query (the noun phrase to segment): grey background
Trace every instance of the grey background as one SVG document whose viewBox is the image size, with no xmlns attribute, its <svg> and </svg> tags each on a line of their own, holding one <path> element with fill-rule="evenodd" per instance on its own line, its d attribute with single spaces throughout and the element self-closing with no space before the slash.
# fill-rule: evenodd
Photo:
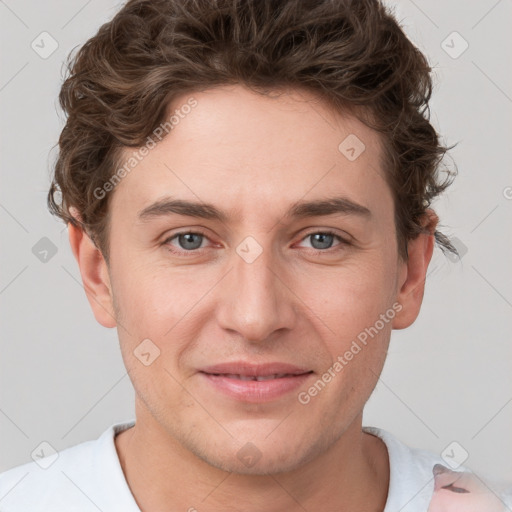
<svg viewBox="0 0 512 512">
<path fill-rule="evenodd" d="M 411 39 L 426 53 L 435 70 L 437 84 L 431 107 L 433 122 L 448 144 L 460 143 L 451 153 L 460 173 L 450 191 L 434 205 L 448 234 L 456 237 L 463 256 L 460 262 L 451 262 L 437 249 L 430 267 L 422 313 L 414 325 L 405 331 L 395 331 L 385 368 L 376 390 L 366 408 L 364 424 L 383 427 L 408 444 L 441 453 L 454 440 L 470 454 L 464 464 L 488 476 L 512 480 L 512 345 L 510 337 L 512 304 L 511 247 L 512 191 L 510 128 L 512 85 L 510 62 L 512 4 L 511 0 L 391 2 Z M 121 359 L 115 332 L 97 325 L 89 308 L 67 240 L 67 229 L 47 212 L 45 204 L 50 168 L 56 155 L 55 145 L 64 121 L 57 103 L 64 58 L 74 46 L 82 44 L 118 10 L 119 2 L 103 0 L 31 1 L 0 0 L 2 58 L 0 71 L 1 141 L 0 225 L 2 245 L 0 266 L 1 348 L 0 371 L 0 471 L 30 460 L 31 452 L 44 440 L 59 450 L 100 435 L 110 424 L 133 417 L 133 391 Z M 60 46 L 51 56 L 42 59 L 30 46 L 44 30 L 50 33 Z M 455 30 L 470 44 L 459 58 L 451 58 L 440 45 Z M 445 43 L 460 51 L 461 41 L 451 37 Z M 45 263 L 39 259 L 52 242 L 57 253 L 48 252 Z"/>
</svg>

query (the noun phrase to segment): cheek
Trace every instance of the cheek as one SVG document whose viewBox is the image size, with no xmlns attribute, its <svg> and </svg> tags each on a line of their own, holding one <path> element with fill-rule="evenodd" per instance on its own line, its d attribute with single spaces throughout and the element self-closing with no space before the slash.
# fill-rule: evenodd
<svg viewBox="0 0 512 512">
<path fill-rule="evenodd" d="M 144 370 L 134 354 L 145 339 L 149 339 L 157 347 L 152 349 L 159 355 L 151 367 L 154 372 L 162 365 L 174 374 L 180 365 L 186 352 L 195 349 L 195 340 L 200 339 L 201 330 L 204 326 L 205 316 L 212 316 L 214 311 L 208 308 L 208 293 L 218 281 L 218 276 L 210 269 L 191 268 L 171 269 L 158 263 L 150 265 L 135 265 L 126 263 L 126 267 L 119 265 L 113 286 L 116 303 L 120 315 L 119 319 L 123 327 L 118 329 L 125 365 L 138 373 Z M 164 380 L 170 378 L 164 374 Z"/>
<path fill-rule="evenodd" d="M 205 271 L 197 268 L 190 268 L 172 269 L 159 263 L 153 264 L 132 265 L 122 261 L 118 267 L 113 286 L 117 304 L 126 321 L 133 325 L 139 331 L 144 328 L 149 329 L 153 335 L 163 336 L 178 322 L 185 318 L 212 285 Z"/>
<path fill-rule="evenodd" d="M 328 381 L 325 387 L 321 383 L 303 391 L 307 394 L 305 400 L 311 397 L 309 404 L 320 411 L 328 402 L 331 415 L 346 418 L 350 409 L 354 415 L 373 390 L 385 360 L 390 337 L 392 321 L 397 312 L 393 306 L 393 272 L 381 261 L 376 259 L 369 264 L 362 261 L 356 264 L 332 270 L 329 280 L 317 274 L 314 279 L 309 277 L 308 282 L 311 286 L 301 290 L 305 295 L 309 289 L 306 302 L 309 307 L 315 314 L 308 313 L 309 321 L 315 324 L 320 337 L 317 350 L 323 351 L 325 356 L 318 380 Z"/>
<path fill-rule="evenodd" d="M 500 512 L 504 510 L 499 501 L 489 495 L 472 493 L 468 494 L 459 494 L 446 491 L 436 491 L 433 496 L 429 507 L 428 512 L 458 512 L 462 511 L 471 512 Z"/>
<path fill-rule="evenodd" d="M 443 500 L 439 498 L 439 494 L 435 493 L 432 498 L 430 502 L 429 507 L 427 512 L 447 512 L 456 511 L 456 504 L 443 502 Z"/>
<path fill-rule="evenodd" d="M 381 331 L 390 330 L 390 320 L 395 316 L 398 305 L 393 306 L 396 294 L 396 268 L 381 259 L 374 257 L 337 268 L 323 269 L 315 274 L 309 274 L 307 279 L 296 283 L 297 295 L 305 298 L 304 302 L 328 328 L 326 332 L 335 339 L 344 340 L 355 339 L 361 333 L 377 324 L 377 329 Z"/>
</svg>

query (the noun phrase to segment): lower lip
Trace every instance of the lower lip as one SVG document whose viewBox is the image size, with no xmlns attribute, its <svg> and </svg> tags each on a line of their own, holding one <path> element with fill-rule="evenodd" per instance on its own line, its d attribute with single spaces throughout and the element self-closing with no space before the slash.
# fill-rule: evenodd
<svg viewBox="0 0 512 512">
<path fill-rule="evenodd" d="M 201 372 L 200 374 L 216 389 L 228 396 L 235 399 L 251 403 L 260 403 L 272 401 L 290 393 L 300 387 L 309 378 L 313 375 L 312 373 L 290 376 L 263 381 L 245 380 L 230 378 L 226 376 L 209 374 Z"/>
</svg>

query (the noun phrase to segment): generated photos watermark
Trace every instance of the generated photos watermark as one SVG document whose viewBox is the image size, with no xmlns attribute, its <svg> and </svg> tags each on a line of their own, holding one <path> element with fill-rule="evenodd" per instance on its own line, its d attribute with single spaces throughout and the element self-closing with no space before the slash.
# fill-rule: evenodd
<svg viewBox="0 0 512 512">
<path fill-rule="evenodd" d="M 367 345 L 369 338 L 373 339 L 404 307 L 396 301 L 386 312 L 381 314 L 376 322 L 371 326 L 366 328 L 357 335 L 357 339 L 353 340 L 348 350 L 345 351 L 343 355 L 339 355 L 333 365 L 326 370 L 315 383 L 306 390 L 299 392 L 297 397 L 299 402 L 303 405 L 309 404 L 312 398 L 318 395 L 326 386 L 329 383 L 353 360 L 355 356 L 361 352 L 363 347 Z"/>
<path fill-rule="evenodd" d="M 186 117 L 198 103 L 196 99 L 191 96 L 185 104 L 181 105 L 179 109 L 175 109 L 174 113 L 163 123 L 153 130 L 152 135 L 148 136 L 145 144 L 132 153 L 132 155 L 125 163 L 122 167 L 121 167 L 100 187 L 95 188 L 93 192 L 94 197 L 98 200 L 104 199 L 108 193 L 112 191 L 121 181 L 125 177 L 136 167 L 138 163 L 142 161 L 156 145 L 160 141 L 178 125 L 182 119 Z"/>
</svg>

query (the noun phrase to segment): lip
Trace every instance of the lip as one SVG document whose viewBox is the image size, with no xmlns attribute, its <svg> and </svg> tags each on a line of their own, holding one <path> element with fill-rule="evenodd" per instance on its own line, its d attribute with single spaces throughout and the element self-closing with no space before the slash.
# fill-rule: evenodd
<svg viewBox="0 0 512 512">
<path fill-rule="evenodd" d="M 259 376 L 263 376 L 263 377 L 276 374 L 285 374 L 298 375 L 310 372 L 310 369 L 280 362 L 264 363 L 257 364 L 243 361 L 233 361 L 210 366 L 201 369 L 202 373 L 215 374 L 235 374 L 254 377 Z"/>
<path fill-rule="evenodd" d="M 272 363 L 256 364 L 238 361 L 209 366 L 200 370 L 200 375 L 216 390 L 221 392 L 229 397 L 242 401 L 252 403 L 263 403 L 278 399 L 293 391 L 304 383 L 313 374 L 312 370 L 285 363 L 276 362 Z M 260 378 L 266 380 L 250 380 L 250 379 Z"/>
</svg>

